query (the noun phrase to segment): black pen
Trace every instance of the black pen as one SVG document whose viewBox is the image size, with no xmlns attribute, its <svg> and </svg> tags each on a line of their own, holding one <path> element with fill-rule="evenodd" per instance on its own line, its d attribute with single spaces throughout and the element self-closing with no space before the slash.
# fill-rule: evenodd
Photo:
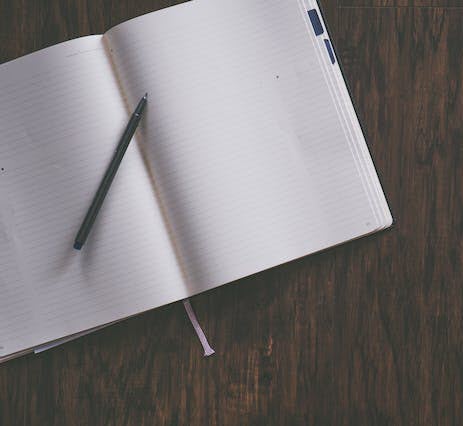
<svg viewBox="0 0 463 426">
<path fill-rule="evenodd" d="M 131 117 L 118 145 L 116 151 L 100 185 L 95 195 L 88 211 L 76 237 L 74 244 L 74 249 L 79 250 L 83 247 L 100 209 L 107 194 L 125 153 L 133 136 L 142 117 L 142 114 L 147 102 L 147 98 L 148 94 L 146 94 L 140 101 Z"/>
</svg>

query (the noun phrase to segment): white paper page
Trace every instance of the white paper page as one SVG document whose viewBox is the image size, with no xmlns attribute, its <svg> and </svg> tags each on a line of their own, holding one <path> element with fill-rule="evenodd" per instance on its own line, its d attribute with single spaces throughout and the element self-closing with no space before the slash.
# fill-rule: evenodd
<svg viewBox="0 0 463 426">
<path fill-rule="evenodd" d="M 344 129 L 363 181 L 368 192 L 370 201 L 382 228 L 389 227 L 392 223 L 392 217 L 380 183 L 355 111 L 344 80 L 339 64 L 338 58 L 335 57 L 335 63 L 333 64 L 329 55 L 325 44 L 327 39 L 331 43 L 326 24 L 322 19 L 322 15 L 316 0 L 300 0 L 299 2 L 302 15 L 305 19 L 308 32 L 312 34 L 314 30 L 309 18 L 309 11 L 315 8 L 320 19 L 323 33 L 316 37 L 312 36 L 312 40 L 321 65 L 335 105 Z"/>
<path fill-rule="evenodd" d="M 192 293 L 207 289 L 372 232 L 381 226 L 375 215 L 340 118 L 333 101 L 298 1 L 264 0 L 197 0 L 140 17 L 112 29 L 106 35 L 129 104 L 135 105 L 138 92 L 149 91 L 151 100 L 141 134 L 141 142 L 146 152 L 169 220 Z"/>
<path fill-rule="evenodd" d="M 73 249 L 74 239 L 128 120 L 128 115 L 100 35 L 64 43 L 0 66 L 0 357 L 108 323 L 184 297 L 186 292 L 142 156 L 135 140 L 130 145 L 86 244 L 81 252 Z"/>
</svg>

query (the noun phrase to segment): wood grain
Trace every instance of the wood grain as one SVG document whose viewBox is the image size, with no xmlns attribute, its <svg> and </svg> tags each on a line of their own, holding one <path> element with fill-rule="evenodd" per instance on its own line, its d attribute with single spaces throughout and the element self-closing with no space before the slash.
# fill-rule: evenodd
<svg viewBox="0 0 463 426">
<path fill-rule="evenodd" d="M 37 356 L 28 356 L 0 366 L 0 425 L 223 425 L 457 425 L 463 417 L 462 275 L 463 271 L 463 147 L 463 54 L 463 8 L 454 0 L 323 0 L 322 5 L 366 132 L 367 139 L 397 223 L 392 230 L 265 272 L 193 298 L 193 305 L 218 355 L 205 360 L 180 303 L 167 306 Z M 126 19 L 173 4 L 173 1 L 127 0 L 0 0 L 0 62 L 74 37 L 101 32 Z"/>
<path fill-rule="evenodd" d="M 338 2 L 339 6 L 344 7 L 379 7 L 383 8 L 406 7 L 410 7 L 414 8 L 419 7 L 450 7 L 452 8 L 463 7 L 463 3 L 459 0 L 339 0 Z"/>
</svg>

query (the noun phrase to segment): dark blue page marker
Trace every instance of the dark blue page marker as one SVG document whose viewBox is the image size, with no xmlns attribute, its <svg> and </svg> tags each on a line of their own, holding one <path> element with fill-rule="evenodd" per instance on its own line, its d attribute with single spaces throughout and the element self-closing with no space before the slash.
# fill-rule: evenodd
<svg viewBox="0 0 463 426">
<path fill-rule="evenodd" d="M 317 12 L 316 9 L 308 10 L 308 14 L 310 19 L 316 36 L 318 36 L 324 33 L 324 30 L 320 20 Z"/>
<path fill-rule="evenodd" d="M 328 51 L 329 57 L 330 55 L 331 63 L 334 64 L 335 64 L 336 60 L 335 59 L 334 53 L 330 42 L 328 39 L 324 39 L 326 47 Z"/>
</svg>

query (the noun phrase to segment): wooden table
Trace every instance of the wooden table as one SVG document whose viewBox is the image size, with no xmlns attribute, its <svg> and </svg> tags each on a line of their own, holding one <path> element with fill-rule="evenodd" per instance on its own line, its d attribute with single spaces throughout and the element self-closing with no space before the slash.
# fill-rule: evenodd
<svg viewBox="0 0 463 426">
<path fill-rule="evenodd" d="M 392 230 L 268 271 L 192 299 L 197 313 L 218 355 L 206 360 L 180 303 L 164 307 L 38 356 L 27 356 L 0 366 L 0 425 L 221 425 L 441 425 L 462 424 L 463 412 L 463 282 L 463 2 L 459 0 L 322 0 L 322 6 L 362 120 L 369 145 L 397 223 Z M 0 62 L 79 36 L 102 32 L 123 20 L 176 3 L 167 0 L 0 0 Z"/>
</svg>

